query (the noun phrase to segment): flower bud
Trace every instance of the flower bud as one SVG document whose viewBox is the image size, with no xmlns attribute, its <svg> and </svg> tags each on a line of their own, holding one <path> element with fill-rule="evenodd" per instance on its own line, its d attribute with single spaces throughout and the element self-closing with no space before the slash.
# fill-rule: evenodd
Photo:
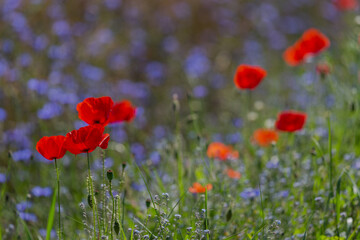
<svg viewBox="0 0 360 240">
<path fill-rule="evenodd" d="M 112 170 L 108 170 L 107 173 L 107 178 L 109 182 L 111 182 L 113 178 L 113 171 Z"/>
<path fill-rule="evenodd" d="M 146 207 L 149 208 L 151 204 L 151 200 L 150 199 L 146 199 Z"/>
<path fill-rule="evenodd" d="M 93 208 L 93 204 L 91 195 L 89 194 L 87 198 L 88 205 L 91 207 L 89 208 Z"/>
<path fill-rule="evenodd" d="M 117 220 L 115 220 L 114 226 L 114 230 L 117 235 L 118 235 L 120 230 L 120 226 Z"/>
</svg>

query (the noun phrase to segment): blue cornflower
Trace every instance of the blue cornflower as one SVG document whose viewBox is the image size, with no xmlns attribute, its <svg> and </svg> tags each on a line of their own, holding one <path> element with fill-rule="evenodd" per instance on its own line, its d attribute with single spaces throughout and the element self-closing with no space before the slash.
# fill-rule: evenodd
<svg viewBox="0 0 360 240">
<path fill-rule="evenodd" d="M 43 188 L 39 186 L 34 187 L 31 191 L 32 195 L 34 195 L 36 197 L 47 197 L 51 196 L 52 192 L 52 191 L 51 187 L 45 187 Z"/>
<path fill-rule="evenodd" d="M 41 119 L 50 119 L 58 116 L 62 114 L 63 110 L 61 105 L 58 104 L 53 102 L 48 102 L 50 103 L 46 103 L 39 111 L 38 109 L 37 116 Z"/>
<path fill-rule="evenodd" d="M 17 162 L 17 161 L 21 161 L 28 162 L 30 159 L 32 155 L 32 151 L 29 149 L 22 149 L 24 150 L 20 150 L 12 153 L 12 156 L 13 160 Z"/>
<path fill-rule="evenodd" d="M 246 188 L 243 192 L 240 193 L 240 196 L 245 199 L 252 199 L 258 197 L 260 195 L 260 191 L 257 189 L 250 188 Z"/>
</svg>

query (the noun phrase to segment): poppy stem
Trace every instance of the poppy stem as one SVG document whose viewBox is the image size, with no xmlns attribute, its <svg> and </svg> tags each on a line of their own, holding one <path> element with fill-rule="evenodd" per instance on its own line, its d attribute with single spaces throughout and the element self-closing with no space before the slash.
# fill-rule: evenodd
<svg viewBox="0 0 360 240">
<path fill-rule="evenodd" d="M 60 187 L 59 172 L 57 164 L 57 160 L 55 157 L 54 162 L 55 160 L 55 166 L 57 177 L 57 189 L 58 205 L 58 235 L 60 240 L 62 239 L 61 223 L 61 219 L 60 204 Z"/>
<path fill-rule="evenodd" d="M 89 152 L 87 152 L 87 156 L 88 170 L 88 175 L 90 188 L 90 192 L 92 204 L 91 209 L 92 207 L 93 215 L 93 223 L 94 239 L 96 239 L 96 221 L 95 204 L 96 206 L 94 195 L 93 185 L 91 173 L 90 166 L 90 159 Z"/>
</svg>

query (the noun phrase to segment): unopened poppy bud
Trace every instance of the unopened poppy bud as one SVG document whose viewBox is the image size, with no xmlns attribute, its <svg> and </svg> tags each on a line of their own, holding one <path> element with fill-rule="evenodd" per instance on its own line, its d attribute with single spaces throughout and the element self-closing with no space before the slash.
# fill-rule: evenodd
<svg viewBox="0 0 360 240">
<path fill-rule="evenodd" d="M 128 163 L 124 162 L 123 161 L 122 166 L 123 172 L 125 168 L 126 168 L 127 164 Z"/>
<path fill-rule="evenodd" d="M 113 171 L 112 170 L 108 170 L 107 173 L 107 178 L 109 182 L 111 182 L 113 178 Z"/>
<path fill-rule="evenodd" d="M 150 199 L 146 199 L 146 207 L 149 208 L 151 204 L 151 200 Z"/>
<path fill-rule="evenodd" d="M 117 235 L 118 235 L 120 230 L 120 226 L 117 220 L 115 220 L 114 226 L 114 230 Z"/>
<path fill-rule="evenodd" d="M 226 220 L 229 221 L 231 220 L 232 216 L 232 211 L 233 210 L 229 209 L 226 215 Z"/>
<path fill-rule="evenodd" d="M 93 204 L 91 195 L 89 194 L 87 198 L 88 205 L 91 207 L 89 208 L 93 208 Z"/>
</svg>

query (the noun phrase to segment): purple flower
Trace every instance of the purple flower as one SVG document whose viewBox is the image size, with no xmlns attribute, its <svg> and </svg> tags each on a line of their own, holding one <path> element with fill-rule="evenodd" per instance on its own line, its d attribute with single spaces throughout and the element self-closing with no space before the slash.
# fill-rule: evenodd
<svg viewBox="0 0 360 240">
<path fill-rule="evenodd" d="M 30 79 L 27 84 L 27 87 L 32 90 L 37 92 L 38 94 L 42 95 L 46 94 L 48 89 L 48 85 L 47 81 L 35 79 L 33 78 L 34 79 Z"/>
<path fill-rule="evenodd" d="M 63 20 L 59 20 L 54 23 L 52 27 L 52 32 L 57 35 L 61 37 L 63 37 L 67 36 L 71 34 L 71 28 L 67 21 Z"/>
<path fill-rule="evenodd" d="M 86 80 L 99 81 L 104 78 L 104 71 L 100 68 L 89 64 L 81 63 L 78 68 L 78 71 Z"/>
<path fill-rule="evenodd" d="M 36 36 L 32 45 L 35 50 L 38 51 L 44 50 L 47 47 L 48 43 L 48 37 L 47 39 L 46 35 L 38 35 L 40 36 Z"/>
<path fill-rule="evenodd" d="M 164 77 L 165 68 L 163 64 L 159 62 L 150 62 L 150 63 L 146 65 L 145 71 L 148 79 L 149 79 L 150 83 L 157 86 L 158 85 L 162 84 Z"/>
<path fill-rule="evenodd" d="M 193 94 L 195 98 L 203 98 L 207 96 L 208 94 L 208 90 L 205 86 L 201 85 L 196 86 L 193 90 Z"/>
<path fill-rule="evenodd" d="M 47 197 L 51 196 L 52 192 L 52 191 L 51 187 L 45 187 L 43 188 L 39 186 L 34 187 L 31 191 L 32 195 L 34 195 L 36 197 Z"/>
<path fill-rule="evenodd" d="M 13 41 L 9 39 L 4 39 L 2 43 L 2 50 L 7 53 L 9 53 L 13 51 L 14 45 Z"/>
<path fill-rule="evenodd" d="M 210 70 L 210 62 L 203 49 L 199 48 L 195 48 L 193 49 L 192 49 L 185 62 L 185 71 L 189 77 L 193 78 L 197 78 L 201 77 Z"/>
<path fill-rule="evenodd" d="M 243 192 L 240 193 L 240 196 L 245 199 L 252 199 L 258 197 L 260 195 L 260 191 L 257 189 L 250 188 L 246 188 Z"/>
<path fill-rule="evenodd" d="M 276 197 L 283 198 L 287 198 L 289 195 L 289 191 L 287 190 L 283 190 L 285 191 L 281 191 L 276 194 L 278 196 Z"/>
<path fill-rule="evenodd" d="M 161 159 L 161 154 L 160 156 L 159 152 L 155 151 L 150 154 L 150 159 L 152 162 L 152 163 L 156 165 L 160 163 Z"/>
<path fill-rule="evenodd" d="M 0 109 L 0 122 L 1 122 L 5 121 L 7 117 L 7 113 L 5 109 L 1 108 Z"/>
<path fill-rule="evenodd" d="M 163 126 L 157 125 L 159 126 L 155 126 L 153 130 L 153 134 L 155 138 L 159 140 L 160 139 L 164 138 L 166 135 L 166 128 Z"/>
<path fill-rule="evenodd" d="M 7 175 L 3 173 L 0 173 L 0 183 L 5 183 L 7 180 Z"/>
<path fill-rule="evenodd" d="M 4 14 L 6 14 L 12 11 L 13 11 L 21 5 L 21 0 L 4 0 L 2 7 L 2 10 Z"/>
<path fill-rule="evenodd" d="M 51 119 L 58 116 L 62 114 L 63 112 L 62 106 L 56 103 L 52 102 L 48 103 L 46 103 L 39 111 L 38 109 L 37 116 L 41 119 L 46 119 L 44 120 Z"/>
<path fill-rule="evenodd" d="M 166 52 L 172 53 L 176 51 L 179 47 L 179 45 L 178 41 L 175 37 L 171 36 L 167 37 L 163 40 L 163 47 Z"/>
<path fill-rule="evenodd" d="M 46 237 L 47 231 L 46 229 L 39 229 L 39 234 L 44 238 Z M 57 237 L 56 236 L 56 231 L 52 229 L 50 233 L 50 237 L 53 238 Z"/>
<path fill-rule="evenodd" d="M 16 207 L 17 211 L 22 212 L 23 212 L 32 207 L 33 203 L 29 201 L 24 201 L 22 202 L 21 202 L 17 204 L 16 203 Z"/>
<path fill-rule="evenodd" d="M 133 182 L 132 181 L 131 186 L 135 191 L 141 191 L 145 189 L 145 186 L 144 185 Z"/>
<path fill-rule="evenodd" d="M 26 67 L 30 65 L 31 65 L 32 61 L 32 58 L 30 54 L 28 53 L 23 53 L 25 54 L 21 54 L 18 58 L 18 62 L 22 67 Z"/>
<path fill-rule="evenodd" d="M 270 161 L 266 163 L 266 167 L 269 169 L 275 169 L 279 167 L 279 160 L 277 156 L 273 156 L 270 160 Z"/>
<path fill-rule="evenodd" d="M 29 213 L 19 212 L 19 214 L 20 218 L 24 220 L 25 221 L 33 222 L 37 222 L 37 216 L 35 214 L 31 213 Z"/>
<path fill-rule="evenodd" d="M 138 162 L 138 163 L 142 161 L 146 158 L 145 149 L 143 145 L 139 143 L 135 143 L 133 144 L 132 144 L 130 148 L 131 152 L 134 156 L 136 162 Z"/>
<path fill-rule="evenodd" d="M 232 133 L 227 135 L 226 138 L 226 142 L 230 144 L 234 144 L 240 142 L 242 139 L 241 134 L 237 132 L 238 133 Z"/>
<path fill-rule="evenodd" d="M 122 0 L 105 0 L 104 3 L 104 4 L 107 8 L 112 10 L 116 9 L 120 7 L 122 3 Z"/>
<path fill-rule="evenodd" d="M 30 159 L 32 155 L 32 151 L 29 149 L 22 149 L 24 150 L 20 150 L 12 153 L 12 156 L 13 160 L 17 162 L 17 161 L 21 161 L 28 162 Z"/>
</svg>

